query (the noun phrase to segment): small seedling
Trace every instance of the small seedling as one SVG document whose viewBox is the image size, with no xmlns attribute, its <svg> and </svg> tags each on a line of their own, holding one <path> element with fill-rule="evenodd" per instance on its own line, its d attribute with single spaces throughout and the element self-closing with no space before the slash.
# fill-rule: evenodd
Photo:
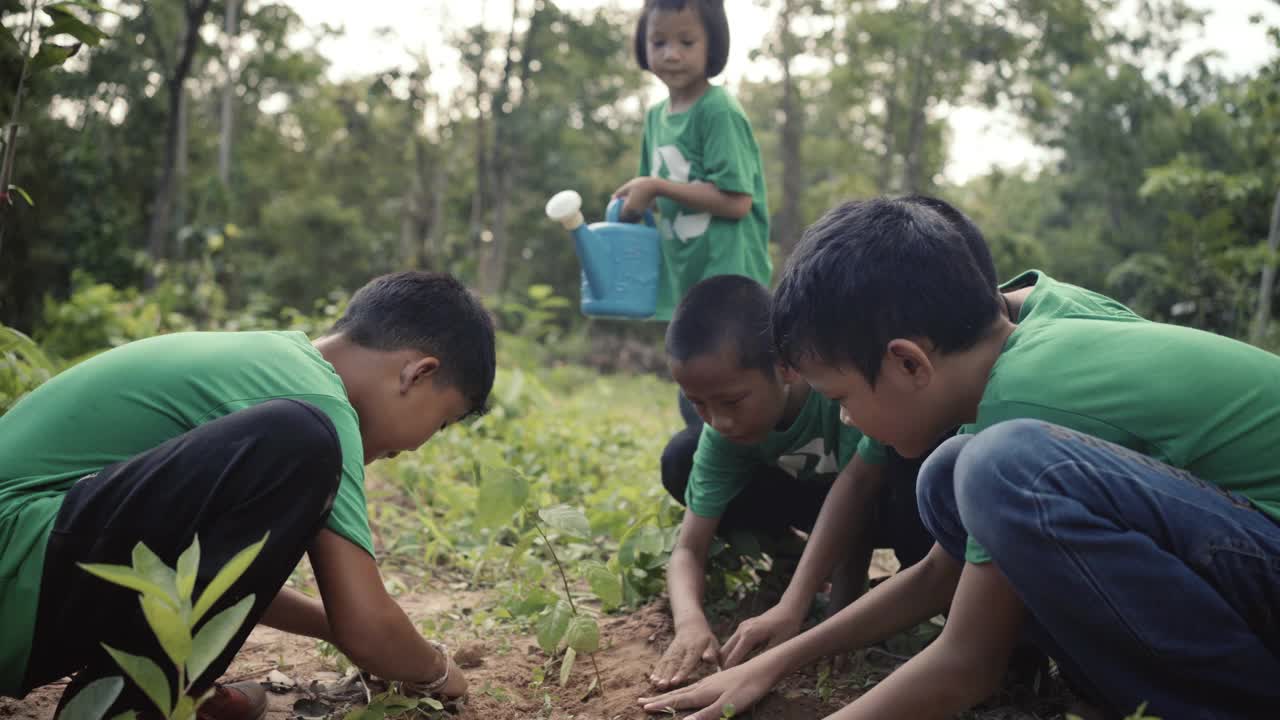
<svg viewBox="0 0 1280 720">
<path fill-rule="evenodd" d="M 197 699 L 190 696 L 195 682 L 221 653 L 243 625 L 253 605 L 255 596 L 251 594 L 202 623 L 206 615 L 247 569 L 267 542 L 266 534 L 261 540 L 238 553 L 221 568 L 193 602 L 193 594 L 200 558 L 198 537 L 179 557 L 175 568 L 170 568 L 141 542 L 133 548 L 132 565 L 78 564 L 82 569 L 111 583 L 137 591 L 144 615 L 165 654 L 176 670 L 177 688 L 171 687 L 165 674 L 153 660 L 124 652 L 103 644 L 106 651 L 168 720 L 194 720 L 198 707 L 213 694 L 212 689 Z M 121 677 L 109 677 L 89 684 L 71 701 L 60 716 L 64 720 L 101 720 L 124 686 Z"/>
</svg>

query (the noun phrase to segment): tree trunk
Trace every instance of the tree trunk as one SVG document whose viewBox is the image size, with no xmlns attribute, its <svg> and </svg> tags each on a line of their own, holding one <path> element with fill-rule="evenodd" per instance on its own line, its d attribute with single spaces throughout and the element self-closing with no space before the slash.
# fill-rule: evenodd
<svg viewBox="0 0 1280 720">
<path fill-rule="evenodd" d="M 930 0 L 924 9 L 921 35 L 918 54 L 913 70 L 914 76 L 910 112 L 910 123 L 908 135 L 908 146 L 906 150 L 903 189 L 907 194 L 915 194 L 922 191 L 924 183 L 924 133 L 927 123 L 927 103 L 932 94 L 933 76 L 930 55 L 938 21 L 935 14 L 940 0 Z"/>
<path fill-rule="evenodd" d="M 883 93 L 885 105 L 885 119 L 883 127 L 884 145 L 877 181 L 877 190 L 883 194 L 891 193 L 895 160 L 897 132 L 896 128 L 899 106 L 897 95 L 898 79 L 900 75 L 899 60 L 896 49 L 890 49 L 890 64 L 894 70 L 884 88 Z"/>
<path fill-rule="evenodd" d="M 176 149 L 172 199 L 173 205 L 172 227 L 179 231 L 187 225 L 187 208 L 185 191 L 189 162 L 189 111 L 190 99 L 183 82 L 178 97 L 177 134 L 177 149 Z"/>
<path fill-rule="evenodd" d="M 164 257 L 171 220 L 182 137 L 183 109 L 185 85 L 199 40 L 199 28 L 212 0 L 196 0 L 186 4 L 186 26 L 178 58 L 167 81 L 168 105 L 168 115 L 166 125 L 165 151 L 160 179 L 152 209 L 148 234 L 148 254 L 152 266 L 147 275 L 147 288 L 154 287 L 156 281 L 154 270 L 156 264 Z"/>
<path fill-rule="evenodd" d="M 1268 249 L 1271 254 L 1267 259 L 1263 269 L 1259 290 L 1258 307 L 1254 325 L 1251 335 L 1251 342 L 1256 345 L 1264 338 L 1269 328 L 1270 320 L 1272 299 L 1276 270 L 1274 255 L 1280 247 L 1280 190 L 1278 190 L 1274 202 L 1268 237 Z"/>
<path fill-rule="evenodd" d="M 513 81 L 523 85 L 532 47 L 531 41 L 536 31 L 536 7 L 532 12 L 522 47 L 520 61 L 516 60 L 517 29 L 520 18 L 520 2 L 516 0 L 513 4 L 511 26 L 508 38 L 503 74 L 493 98 L 494 145 L 489 155 L 490 188 L 494 191 L 490 204 L 493 209 L 490 241 L 481 245 L 480 290 L 484 296 L 496 297 L 505 289 L 506 269 L 509 242 L 507 222 L 516 169 L 512 162 L 510 117 L 517 110 L 514 106 L 508 109 Z"/>
<path fill-rule="evenodd" d="M 232 65 L 233 49 L 238 27 L 238 10 L 239 0 L 226 0 L 224 65 L 226 70 L 226 76 L 222 90 L 220 109 L 220 130 L 218 164 L 218 176 L 224 193 L 230 195 L 230 172 L 233 137 L 233 103 L 235 91 L 235 77 Z"/>
<path fill-rule="evenodd" d="M 449 178 L 449 170 L 447 158 L 443 157 L 443 149 L 436 165 L 436 174 L 433 182 L 431 211 L 424 237 L 422 253 L 425 268 L 445 269 L 447 261 L 443 245 L 443 234 L 445 227 L 445 207 Z"/>
<path fill-rule="evenodd" d="M 784 0 L 779 18 L 779 26 L 783 80 L 781 143 L 781 159 L 783 167 L 782 200 L 775 235 L 779 239 L 784 261 L 788 257 L 798 241 L 802 230 L 801 203 L 803 174 L 801 139 L 803 135 L 804 107 L 799 101 L 795 78 L 792 73 L 792 64 L 798 53 L 797 42 L 792 30 L 794 0 Z"/>
</svg>

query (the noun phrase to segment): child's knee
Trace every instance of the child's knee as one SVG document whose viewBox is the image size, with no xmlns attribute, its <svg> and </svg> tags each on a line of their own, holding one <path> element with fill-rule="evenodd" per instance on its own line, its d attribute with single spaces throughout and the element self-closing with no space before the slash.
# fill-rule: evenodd
<svg viewBox="0 0 1280 720">
<path fill-rule="evenodd" d="M 956 515 L 955 506 L 954 475 L 957 458 L 973 436 L 958 435 L 947 440 L 938 446 L 928 457 L 921 466 L 916 480 L 916 497 L 919 512 L 926 525 L 932 527 L 942 515 Z"/>
<path fill-rule="evenodd" d="M 290 399 L 279 399 L 263 403 L 255 408 L 266 440 L 275 452 L 300 459 L 300 465 L 293 475 L 300 484 L 324 497 L 332 496 L 336 490 L 343 466 L 340 443 L 334 425 L 327 415 L 309 403 Z"/>
<path fill-rule="evenodd" d="M 974 536 L 983 535 L 992 523 L 1010 515 L 1010 509 L 1018 506 L 1029 497 L 1028 488 L 1039 476 L 1048 456 L 1046 443 L 1050 426 L 1042 421 L 1027 419 L 1017 419 L 997 424 L 974 436 L 955 460 L 954 487 L 957 506 L 966 529 Z"/>
</svg>

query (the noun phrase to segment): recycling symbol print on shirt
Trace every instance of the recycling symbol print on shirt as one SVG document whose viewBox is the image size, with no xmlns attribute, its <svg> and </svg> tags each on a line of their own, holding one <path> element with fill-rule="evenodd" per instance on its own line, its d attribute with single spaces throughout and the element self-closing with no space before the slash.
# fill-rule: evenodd
<svg viewBox="0 0 1280 720">
<path fill-rule="evenodd" d="M 703 235 L 709 228 L 712 217 L 709 212 L 687 213 L 682 209 L 673 220 L 663 218 L 659 224 L 661 233 L 667 237 L 673 236 L 686 243 Z M 651 162 L 652 176 L 661 177 L 662 169 L 666 170 L 665 179 L 681 183 L 689 183 L 691 164 L 674 144 L 657 147 Z"/>
<path fill-rule="evenodd" d="M 794 478 L 826 475 L 838 471 L 835 455 L 827 450 L 825 442 L 820 438 L 814 438 L 805 445 L 779 457 L 777 461 L 778 466 Z"/>
</svg>

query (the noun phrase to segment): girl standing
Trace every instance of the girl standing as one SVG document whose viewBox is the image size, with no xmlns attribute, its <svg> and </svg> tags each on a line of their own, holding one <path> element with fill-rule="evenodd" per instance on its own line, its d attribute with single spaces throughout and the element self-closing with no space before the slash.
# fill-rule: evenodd
<svg viewBox="0 0 1280 720">
<path fill-rule="evenodd" d="M 769 227 L 765 182 L 759 149 L 742 106 L 725 89 L 708 81 L 722 72 L 728 57 L 729 33 L 723 0 L 646 0 L 635 34 L 635 54 L 640 67 L 657 75 L 670 95 L 648 111 L 645 121 L 639 175 L 614 192 L 625 199 L 622 218 L 635 220 L 656 201 L 662 245 L 658 298 L 654 319 L 667 321 L 688 288 L 707 277 L 729 274 L 744 275 L 768 287 L 773 269 L 767 246 Z"/>
</svg>

